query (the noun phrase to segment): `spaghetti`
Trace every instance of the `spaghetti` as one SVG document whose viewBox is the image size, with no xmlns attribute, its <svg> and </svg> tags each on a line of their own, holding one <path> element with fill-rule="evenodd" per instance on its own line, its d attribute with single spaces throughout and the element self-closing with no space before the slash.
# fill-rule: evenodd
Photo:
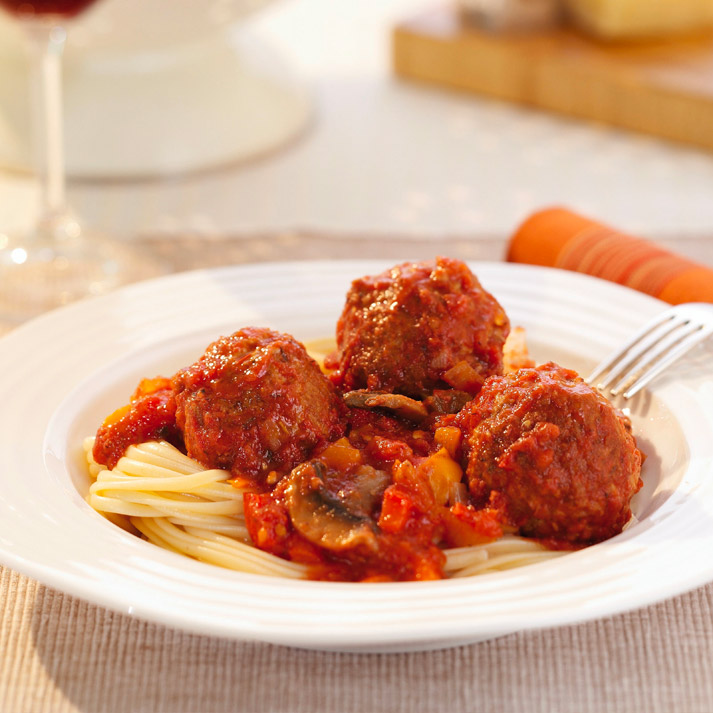
<svg viewBox="0 0 713 713">
<path fill-rule="evenodd" d="M 291 562 L 261 550 L 251 544 L 245 524 L 243 509 L 243 491 L 230 482 L 230 473 L 216 469 L 208 470 L 166 442 L 150 442 L 130 446 L 112 471 L 97 463 L 92 456 L 94 437 L 87 437 L 83 444 L 92 479 L 87 500 L 90 505 L 116 524 L 156 545 L 173 552 L 239 572 L 298 579 L 309 577 L 308 566 Z M 459 577 L 490 573 L 560 557 L 565 552 L 548 549 L 534 541 L 514 536 L 506 536 L 491 543 L 445 550 L 446 560 L 444 571 L 448 577 Z"/>
</svg>

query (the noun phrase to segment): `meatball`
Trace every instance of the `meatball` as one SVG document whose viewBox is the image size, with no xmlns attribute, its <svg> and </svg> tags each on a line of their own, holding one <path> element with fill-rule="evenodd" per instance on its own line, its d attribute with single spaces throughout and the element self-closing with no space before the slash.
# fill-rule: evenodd
<svg viewBox="0 0 713 713">
<path fill-rule="evenodd" d="M 290 336 L 261 328 L 246 328 L 212 343 L 196 363 L 178 372 L 172 381 L 176 397 L 176 421 L 183 434 L 188 455 L 209 467 L 229 470 L 233 475 L 264 480 L 272 470 L 281 475 L 309 457 L 316 448 L 344 434 L 343 407 L 334 387 L 300 343 Z"/>
<path fill-rule="evenodd" d="M 462 430 L 466 474 L 471 494 L 483 503 L 495 491 L 501 499 L 509 519 L 522 535 L 584 545 L 600 541 L 619 533 L 631 516 L 630 499 L 641 488 L 640 472 L 642 457 L 631 434 L 629 420 L 573 371 L 549 363 L 539 367 L 522 369 L 487 381 L 477 397 L 464 407 L 455 420 Z"/>
<path fill-rule="evenodd" d="M 452 387 L 475 395 L 487 376 L 503 373 L 503 346 L 509 331 L 509 321 L 501 306 L 480 284 L 468 267 L 461 261 L 440 257 L 433 261 L 399 265 L 377 276 L 364 277 L 353 282 L 337 327 L 337 369 L 334 381 L 345 390 L 365 389 L 398 393 L 417 398 L 428 396 L 434 389 Z"/>
</svg>

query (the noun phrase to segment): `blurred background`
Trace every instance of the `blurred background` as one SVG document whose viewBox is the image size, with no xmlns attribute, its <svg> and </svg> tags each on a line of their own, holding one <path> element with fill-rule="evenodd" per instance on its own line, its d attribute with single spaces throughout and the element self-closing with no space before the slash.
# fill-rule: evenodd
<svg viewBox="0 0 713 713">
<path fill-rule="evenodd" d="M 440 84 L 396 76 L 393 67 L 394 29 L 440 7 L 422 0 L 210 0 L 101 0 L 79 17 L 70 32 L 64 69 L 67 161 L 70 201 L 85 223 L 124 240 L 158 236 L 220 239 L 311 230 L 334 239 L 357 234 L 473 241 L 487 247 L 474 254 L 497 260 L 510 233 L 531 212 L 553 204 L 564 205 L 629 231 L 688 249 L 713 234 L 713 155 L 710 150 L 584 118 L 572 118 Z M 24 55 L 18 29 L 9 17 L 0 16 L 0 228 L 19 228 L 30 221 L 37 195 L 30 168 Z M 473 17 L 488 10 L 488 2 L 472 0 Z M 452 21 L 464 8 L 440 3 Z M 490 26 L 488 33 L 521 32 L 521 28 Z"/>
</svg>

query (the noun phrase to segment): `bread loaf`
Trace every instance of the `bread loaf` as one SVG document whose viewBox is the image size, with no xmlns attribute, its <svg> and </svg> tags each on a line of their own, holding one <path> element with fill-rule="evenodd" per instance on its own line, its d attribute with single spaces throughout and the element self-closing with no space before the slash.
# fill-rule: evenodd
<svg viewBox="0 0 713 713">
<path fill-rule="evenodd" d="M 659 37 L 705 29 L 713 27 L 713 0 L 564 0 L 570 16 L 582 29 L 603 39 L 623 39 L 628 38 Z"/>
</svg>

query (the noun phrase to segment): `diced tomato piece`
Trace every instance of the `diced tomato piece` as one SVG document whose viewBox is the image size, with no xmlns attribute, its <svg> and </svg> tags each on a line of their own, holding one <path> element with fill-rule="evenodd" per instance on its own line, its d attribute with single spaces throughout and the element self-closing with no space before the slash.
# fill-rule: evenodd
<svg viewBox="0 0 713 713">
<path fill-rule="evenodd" d="M 287 549 L 289 553 L 288 559 L 292 561 L 307 565 L 318 565 L 324 563 L 324 557 L 319 548 L 302 537 L 297 533 L 293 533 L 293 537 L 290 537 Z"/>
<path fill-rule="evenodd" d="M 129 446 L 152 440 L 165 440 L 178 447 L 182 447 L 182 435 L 176 423 L 175 413 L 176 407 L 173 390 L 164 386 L 169 381 L 161 377 L 154 379 L 144 379 L 132 396 L 130 403 L 113 412 L 98 429 L 93 449 L 93 454 L 95 461 L 113 469 Z"/>
<path fill-rule="evenodd" d="M 395 440 L 377 435 L 367 444 L 367 451 L 370 456 L 375 459 L 386 462 L 392 462 L 398 460 L 404 461 L 413 457 L 413 451 L 408 444 L 400 440 Z"/>
<path fill-rule="evenodd" d="M 144 396 L 165 390 L 172 391 L 171 379 L 159 376 L 154 378 L 142 378 L 131 397 L 132 402 L 137 400 Z"/>
<path fill-rule="evenodd" d="M 415 574 L 414 579 L 418 581 L 428 581 L 442 579 L 443 577 L 443 570 L 441 562 L 436 562 L 430 559 L 424 558 L 418 561 L 415 568 Z"/>
<path fill-rule="evenodd" d="M 288 536 L 291 528 L 288 512 L 282 503 L 278 502 L 270 493 L 246 493 L 243 498 L 246 527 L 251 538 L 255 545 L 261 549 L 279 556 L 287 555 Z"/>
<path fill-rule="evenodd" d="M 387 488 L 384 495 L 381 512 L 378 523 L 379 526 L 382 531 L 392 533 L 398 533 L 404 531 L 415 510 L 412 500 L 397 486 L 392 485 Z"/>
</svg>

